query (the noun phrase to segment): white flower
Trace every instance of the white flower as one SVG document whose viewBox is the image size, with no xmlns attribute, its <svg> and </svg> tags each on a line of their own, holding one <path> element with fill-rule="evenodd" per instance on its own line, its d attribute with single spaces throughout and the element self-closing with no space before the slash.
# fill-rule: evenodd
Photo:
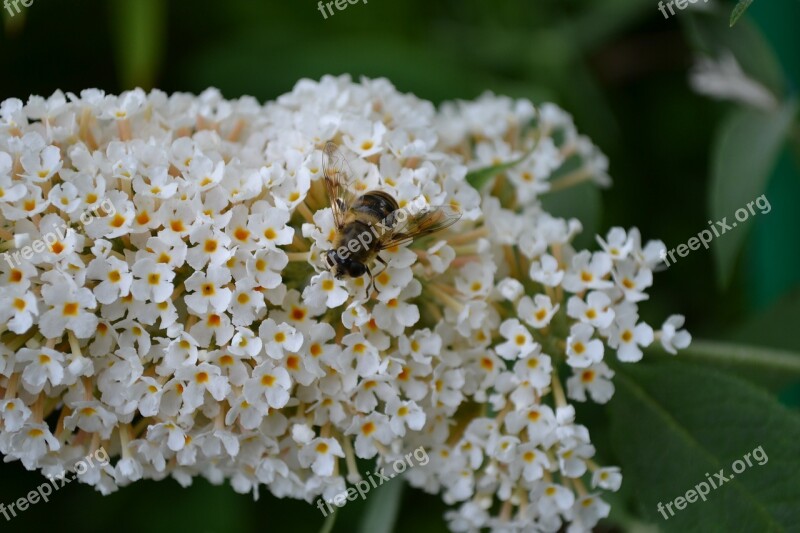
<svg viewBox="0 0 800 533">
<path fill-rule="evenodd" d="M 687 348 L 691 341 L 691 335 L 685 330 L 680 329 L 684 324 L 685 318 L 681 315 L 671 315 L 662 326 L 661 335 L 660 337 L 662 345 L 667 352 L 674 355 L 677 354 L 677 350 Z"/>
<path fill-rule="evenodd" d="M 653 343 L 654 335 L 652 328 L 644 322 L 636 324 L 638 318 L 634 313 L 621 316 L 617 317 L 614 325 L 611 329 L 608 340 L 609 346 L 617 350 L 617 356 L 620 361 L 627 362 L 635 362 L 641 360 L 643 353 L 638 346 L 646 347 Z"/>
<path fill-rule="evenodd" d="M 614 311 L 610 308 L 611 304 L 611 300 L 605 293 L 597 291 L 593 291 L 588 294 L 585 303 L 581 298 L 574 296 L 569 299 L 567 306 L 567 312 L 568 316 L 575 318 L 596 328 L 601 329 L 605 329 L 610 325 L 614 318 Z"/>
<path fill-rule="evenodd" d="M 614 373 L 605 363 L 601 362 L 575 372 L 571 377 L 567 379 L 567 393 L 570 398 L 581 402 L 586 401 L 586 393 L 588 392 L 594 402 L 603 404 L 609 401 L 614 392 L 614 388 L 613 383 L 609 380 L 613 377 Z"/>
<path fill-rule="evenodd" d="M 602 361 L 604 350 L 602 342 L 597 339 L 592 340 L 594 332 L 593 328 L 587 324 L 579 323 L 573 325 L 570 330 L 570 334 L 567 340 L 567 363 L 571 366 L 577 368 L 586 368 L 593 364 Z"/>
<path fill-rule="evenodd" d="M 537 294 L 532 301 L 529 296 L 523 296 L 519 301 L 517 307 L 517 312 L 520 318 L 532 327 L 539 329 L 546 327 L 559 308 L 558 304 L 554 306 L 548 296 L 541 294 Z"/>
</svg>

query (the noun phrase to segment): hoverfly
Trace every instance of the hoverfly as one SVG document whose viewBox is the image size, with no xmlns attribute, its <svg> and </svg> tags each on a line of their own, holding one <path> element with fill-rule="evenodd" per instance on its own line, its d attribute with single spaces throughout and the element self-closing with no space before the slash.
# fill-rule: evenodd
<svg viewBox="0 0 800 533">
<path fill-rule="evenodd" d="M 375 259 L 383 265 L 381 272 L 389 265 L 379 254 L 383 250 L 411 242 L 415 239 L 445 229 L 459 220 L 461 213 L 451 206 L 422 206 L 418 209 L 400 208 L 396 200 L 385 191 L 371 190 L 357 196 L 351 191 L 350 182 L 352 174 L 346 160 L 333 142 L 328 142 L 324 148 L 323 171 L 327 191 L 332 209 L 336 231 L 333 248 L 324 255 L 325 262 L 335 277 L 341 279 L 345 276 L 356 278 L 368 273 L 370 280 L 367 291 L 371 288 L 377 292 L 374 277 L 368 265 Z"/>
</svg>

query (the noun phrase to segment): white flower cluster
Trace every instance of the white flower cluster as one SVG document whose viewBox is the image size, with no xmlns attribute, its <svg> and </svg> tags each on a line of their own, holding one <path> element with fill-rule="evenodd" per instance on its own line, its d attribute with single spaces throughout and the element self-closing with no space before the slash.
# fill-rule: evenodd
<svg viewBox="0 0 800 533">
<path fill-rule="evenodd" d="M 655 337 L 670 351 L 689 345 L 681 316 L 670 317 L 659 333 L 638 319 L 637 303 L 646 298 L 661 243 L 642 244 L 637 230 L 612 229 L 595 252 L 574 250 L 570 243 L 581 228 L 579 221 L 554 218 L 536 200 L 544 192 L 590 179 L 606 184 L 606 160 L 558 107 L 491 96 L 441 107 L 398 92 L 388 81 L 327 77 L 318 82 L 303 79 L 292 92 L 262 106 L 250 97 L 225 101 L 215 89 L 198 96 L 134 90 L 115 97 L 96 90 L 1 102 L 0 107 L 0 339 L 0 453 L 48 475 L 102 447 L 117 459 L 80 477 L 105 494 L 139 479 L 172 477 L 187 486 L 197 474 L 257 496 L 261 483 L 279 497 L 331 499 L 360 478 L 356 458 L 386 465 L 419 446 L 430 451 L 431 463 L 408 471 L 407 480 L 459 506 L 446 516 L 453 531 L 525 531 L 590 530 L 610 509 L 595 490 L 617 490 L 622 479 L 618 468 L 597 466 L 587 428 L 576 423 L 568 400 L 607 402 L 613 393 L 608 352 L 625 362 L 637 361 Z M 322 178 L 322 147 L 331 139 L 350 159 L 353 192 L 382 188 L 402 206 L 422 198 L 431 205 L 449 204 L 462 210 L 462 220 L 446 232 L 382 253 L 389 266 L 375 279 L 379 292 L 366 299 L 366 278 L 338 280 L 326 271 L 319 254 L 332 248 L 336 230 Z M 516 160 L 476 190 L 467 179 L 467 171 Z"/>
</svg>

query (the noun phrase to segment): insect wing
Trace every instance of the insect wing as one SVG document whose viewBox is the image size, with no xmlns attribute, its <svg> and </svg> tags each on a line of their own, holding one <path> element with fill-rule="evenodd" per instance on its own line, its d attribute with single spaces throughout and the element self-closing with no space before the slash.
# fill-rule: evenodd
<svg viewBox="0 0 800 533">
<path fill-rule="evenodd" d="M 323 165 L 324 179 L 336 226 L 340 229 L 344 224 L 345 213 L 349 210 L 353 200 L 353 195 L 350 189 L 350 182 L 352 173 L 346 159 L 333 142 L 328 142 L 324 148 Z"/>
<path fill-rule="evenodd" d="M 460 211 L 449 205 L 443 206 L 428 206 L 416 214 L 407 213 L 404 219 L 399 212 L 396 218 L 396 222 L 391 229 L 381 241 L 380 250 L 411 242 L 415 239 L 440 231 L 456 223 L 462 215 Z"/>
</svg>

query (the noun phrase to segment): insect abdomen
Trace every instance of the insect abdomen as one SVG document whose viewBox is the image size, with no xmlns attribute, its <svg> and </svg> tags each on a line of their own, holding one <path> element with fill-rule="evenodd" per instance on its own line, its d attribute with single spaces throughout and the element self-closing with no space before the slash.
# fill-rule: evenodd
<svg viewBox="0 0 800 533">
<path fill-rule="evenodd" d="M 398 205 L 395 199 L 388 194 L 382 191 L 369 191 L 356 199 L 351 208 L 353 211 L 374 217 L 379 221 L 386 221 L 389 215 L 398 209 Z"/>
</svg>

